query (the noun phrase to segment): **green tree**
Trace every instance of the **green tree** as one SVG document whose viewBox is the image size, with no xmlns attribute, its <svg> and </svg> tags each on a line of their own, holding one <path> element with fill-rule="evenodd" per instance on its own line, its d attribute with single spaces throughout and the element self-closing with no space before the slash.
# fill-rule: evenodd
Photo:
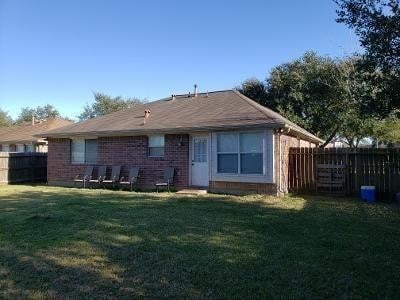
<svg viewBox="0 0 400 300">
<path fill-rule="evenodd" d="M 53 106 L 49 104 L 48 104 L 44 106 L 38 106 L 35 108 L 26 107 L 22 108 L 20 113 L 16 121 L 16 123 L 20 123 L 24 122 L 31 121 L 33 116 L 38 120 L 43 120 L 51 118 L 60 117 L 60 114 L 57 109 Z"/>
<path fill-rule="evenodd" d="M 365 68 L 364 60 L 359 57 L 353 57 L 338 62 L 338 67 L 342 76 L 341 83 L 347 110 L 343 114 L 338 132 L 338 137 L 342 138 L 350 147 L 357 147 L 362 140 L 373 135 L 374 129 L 377 123 L 391 115 L 392 111 L 390 105 L 390 100 L 386 94 L 387 82 L 386 77 L 381 71 L 377 70 L 371 72 L 369 68 Z"/>
<path fill-rule="evenodd" d="M 350 109 L 347 116 L 344 118 L 339 130 L 338 129 L 337 137 L 347 144 L 351 148 L 356 148 L 360 145 L 361 141 L 368 137 L 372 137 L 377 120 L 375 118 L 363 116 L 359 110 L 355 109 Z"/>
<path fill-rule="evenodd" d="M 276 102 L 276 109 L 285 116 L 314 134 L 323 138 L 328 142 L 337 135 L 343 123 L 347 117 L 350 109 L 355 110 L 354 105 L 354 99 L 349 74 L 353 73 L 353 64 L 337 61 L 328 57 L 317 56 L 315 53 L 310 52 L 305 54 L 303 57 L 292 62 L 281 65 L 273 69 L 270 76 L 267 80 L 267 90 L 272 103 Z"/>
<path fill-rule="evenodd" d="M 242 82 L 240 86 L 236 87 L 237 90 L 251 99 L 255 101 L 264 106 L 268 107 L 272 109 L 276 109 L 276 105 L 275 103 L 271 103 L 271 99 L 268 95 L 267 88 L 266 90 L 266 85 L 261 81 L 256 78 L 250 78 Z"/>
<path fill-rule="evenodd" d="M 375 140 L 384 142 L 385 143 L 391 145 L 389 144 L 396 143 L 400 143 L 400 122 L 398 118 L 389 118 L 387 119 L 382 121 L 376 122 L 374 127 L 372 137 L 376 139 Z"/>
<path fill-rule="evenodd" d="M 333 137 L 339 137 L 347 142 L 352 147 L 357 147 L 362 139 L 370 134 L 373 122 L 377 119 L 383 119 L 390 111 L 389 104 L 384 92 L 386 85 L 382 72 L 365 69 L 361 58 L 353 57 L 341 60 L 337 60 L 327 57 L 321 57 L 310 51 L 299 59 L 281 65 L 274 68 L 265 83 L 252 79 L 244 82 L 239 90 L 256 101 L 278 112 L 318 136 L 325 139 L 328 143 Z"/>
<path fill-rule="evenodd" d="M 0 127 L 9 126 L 14 122 L 7 112 L 0 109 Z"/>
<path fill-rule="evenodd" d="M 120 96 L 114 97 L 101 93 L 94 93 L 94 103 L 88 104 L 84 107 L 83 111 L 78 117 L 80 121 L 100 116 L 117 111 L 127 109 L 132 107 L 136 104 L 142 102 L 136 98 L 129 98 L 125 99 Z"/>
<path fill-rule="evenodd" d="M 388 82 L 386 94 L 391 100 L 391 104 L 394 109 L 400 107 L 400 4 L 399 0 L 334 0 L 338 5 L 337 15 L 338 14 L 337 22 L 345 24 L 354 29 L 360 40 L 361 45 L 365 48 L 364 58 L 371 65 L 372 69 L 379 69 L 386 74 Z"/>
</svg>

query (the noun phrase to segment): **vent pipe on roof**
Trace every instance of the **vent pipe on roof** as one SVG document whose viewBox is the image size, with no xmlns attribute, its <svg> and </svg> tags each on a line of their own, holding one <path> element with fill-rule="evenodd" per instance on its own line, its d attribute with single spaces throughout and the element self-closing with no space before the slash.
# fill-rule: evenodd
<svg viewBox="0 0 400 300">
<path fill-rule="evenodd" d="M 194 84 L 194 97 L 197 97 L 197 84 Z"/>
<path fill-rule="evenodd" d="M 144 114 L 143 124 L 145 124 L 147 119 L 149 118 L 150 114 L 150 110 L 149 109 L 145 109 Z"/>
</svg>

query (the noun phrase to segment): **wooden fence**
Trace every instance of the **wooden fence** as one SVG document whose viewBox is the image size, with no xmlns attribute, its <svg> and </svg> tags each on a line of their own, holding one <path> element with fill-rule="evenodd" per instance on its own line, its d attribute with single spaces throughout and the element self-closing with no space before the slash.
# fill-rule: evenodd
<svg viewBox="0 0 400 300">
<path fill-rule="evenodd" d="M 289 152 L 289 173 L 288 180 L 289 190 L 293 192 L 304 193 L 312 193 L 317 191 L 318 181 L 317 176 L 317 167 L 323 165 L 344 166 L 344 195 L 358 195 L 360 192 L 360 187 L 364 185 L 371 185 L 376 187 L 378 199 L 383 200 L 388 200 L 393 199 L 395 194 L 400 191 L 400 149 L 370 149 L 328 148 L 324 149 L 318 148 L 291 148 Z"/>
<path fill-rule="evenodd" d="M 0 184 L 16 183 L 21 182 L 43 182 L 47 181 L 47 153 L 22 153 L 4 152 L 0 152 Z"/>
</svg>

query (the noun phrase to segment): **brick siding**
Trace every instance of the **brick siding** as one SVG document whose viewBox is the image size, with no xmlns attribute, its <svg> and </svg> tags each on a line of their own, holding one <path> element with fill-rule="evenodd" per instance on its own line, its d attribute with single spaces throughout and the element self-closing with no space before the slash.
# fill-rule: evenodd
<svg viewBox="0 0 400 300">
<path fill-rule="evenodd" d="M 121 176 L 128 176 L 128 171 L 130 166 L 138 166 L 140 170 L 138 183 L 137 185 L 144 188 L 153 187 L 156 181 L 162 180 L 164 168 L 168 166 L 175 167 L 175 174 L 174 183 L 177 188 L 188 187 L 189 177 L 188 171 L 189 165 L 189 135 L 165 135 L 165 152 L 164 157 L 148 157 L 148 136 L 116 137 L 102 137 L 98 139 L 98 153 L 96 166 L 103 165 L 107 165 L 110 173 L 111 166 L 116 165 L 122 165 Z M 71 164 L 70 139 L 49 139 L 48 148 L 48 180 L 49 184 L 58 185 L 70 185 L 76 175 L 84 172 L 86 164 Z"/>
<path fill-rule="evenodd" d="M 188 187 L 189 183 L 189 135 L 165 135 L 165 153 L 164 157 L 154 158 L 148 156 L 148 136 L 121 137 L 103 137 L 98 139 L 98 163 L 94 166 L 105 165 L 109 166 L 116 165 L 122 165 L 121 176 L 127 176 L 128 171 L 130 166 L 136 166 L 140 167 L 140 175 L 137 186 L 145 188 L 154 187 L 154 183 L 159 180 L 162 180 L 164 167 L 169 166 L 175 167 L 175 187 L 182 188 Z M 210 181 L 209 189 L 216 192 L 231 193 L 252 193 L 271 194 L 288 193 L 289 148 L 303 146 L 315 147 L 315 145 L 304 140 L 300 140 L 295 137 L 283 134 L 281 138 L 282 157 L 281 180 L 279 182 L 279 139 L 277 134 L 275 134 L 275 147 L 274 151 L 275 161 L 275 183 L 249 183 L 214 181 Z M 86 166 L 85 164 L 71 164 L 70 139 L 49 139 L 48 148 L 48 178 L 49 184 L 58 185 L 69 185 L 73 184 L 73 178 L 78 174 L 83 173 Z"/>
<path fill-rule="evenodd" d="M 284 134 L 282 134 L 280 138 L 281 140 L 282 162 L 281 175 L 281 185 L 279 188 L 279 135 L 275 134 L 275 167 L 276 180 L 278 189 L 278 193 L 288 193 L 289 169 L 289 149 L 292 147 L 315 147 L 316 145 L 308 141 L 302 140 L 292 136 Z"/>
<path fill-rule="evenodd" d="M 276 184 L 272 183 L 251 183 L 237 182 L 215 181 L 210 181 L 209 186 L 210 191 L 215 193 L 238 194 L 238 195 L 245 194 L 264 194 L 277 195 L 277 188 Z"/>
</svg>

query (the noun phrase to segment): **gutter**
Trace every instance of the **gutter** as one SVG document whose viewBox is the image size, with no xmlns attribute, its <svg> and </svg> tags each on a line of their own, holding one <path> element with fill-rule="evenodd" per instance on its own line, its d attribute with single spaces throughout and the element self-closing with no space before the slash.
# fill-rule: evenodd
<svg viewBox="0 0 400 300">
<path fill-rule="evenodd" d="M 137 136 L 156 133 L 173 134 L 181 134 L 197 132 L 214 131 L 227 131 L 235 129 L 273 129 L 282 128 L 285 124 L 276 123 L 270 124 L 263 123 L 259 124 L 240 125 L 234 126 L 210 126 L 192 127 L 170 128 L 131 130 L 105 131 L 75 132 L 54 133 L 48 132 L 47 134 L 43 133 L 39 135 L 35 135 L 36 137 L 55 138 L 63 138 L 85 136 L 107 137 L 114 136 Z"/>
<path fill-rule="evenodd" d="M 34 135 L 35 137 L 48 138 L 63 138 L 85 136 L 105 137 L 116 136 L 137 136 L 157 133 L 172 134 L 181 134 L 197 132 L 212 131 L 227 131 L 237 129 L 276 129 L 285 128 L 287 133 L 292 132 L 297 134 L 295 135 L 309 141 L 320 144 L 325 142 L 321 139 L 320 139 L 315 136 L 307 134 L 287 124 L 281 123 L 262 123 L 260 124 L 241 125 L 233 126 L 217 126 L 185 127 L 169 128 L 151 129 L 131 130 L 105 131 L 75 132 L 45 133 Z"/>
<path fill-rule="evenodd" d="M 5 140 L 0 141 L 0 144 L 17 144 L 34 143 L 40 143 L 44 141 L 43 139 L 36 139 L 34 140 L 17 140 L 3 141 Z"/>
<path fill-rule="evenodd" d="M 285 127 L 288 131 L 286 132 L 288 133 L 292 131 L 297 133 L 298 137 L 301 137 L 306 140 L 310 140 L 310 139 L 319 144 L 323 144 L 325 141 L 315 136 L 310 133 L 306 132 L 308 133 L 302 132 L 302 131 L 295 128 L 294 127 L 287 124 L 285 124 L 284 129 Z"/>
</svg>

